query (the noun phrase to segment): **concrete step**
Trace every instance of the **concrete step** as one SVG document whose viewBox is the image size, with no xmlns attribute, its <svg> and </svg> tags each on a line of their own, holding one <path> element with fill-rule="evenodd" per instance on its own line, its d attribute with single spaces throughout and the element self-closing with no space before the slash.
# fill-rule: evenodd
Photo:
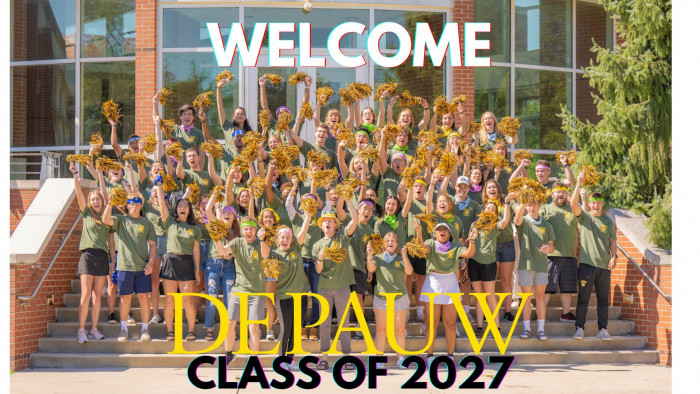
<svg viewBox="0 0 700 394">
<path fill-rule="evenodd" d="M 53 322 L 48 324 L 48 337 L 72 337 L 77 335 L 78 322 Z M 545 329 L 549 336 L 573 336 L 574 324 L 570 322 L 551 321 L 546 323 Z M 634 323 L 626 320 L 609 320 L 608 327 L 609 334 L 614 336 L 634 334 Z M 107 337 L 115 338 L 119 335 L 120 324 L 98 323 L 98 329 Z M 166 334 L 166 327 L 164 323 L 149 325 L 149 331 L 153 338 L 164 338 Z M 409 322 L 406 327 L 409 336 L 420 336 L 421 322 Z M 596 323 L 590 323 L 585 326 L 585 335 L 595 336 L 598 332 Z M 206 332 L 202 323 L 195 326 L 195 331 L 199 338 L 203 338 Z M 501 322 L 501 328 L 504 333 L 509 330 L 512 323 Z M 514 336 L 519 336 L 522 330 L 522 323 L 518 323 Z M 438 337 L 444 337 L 444 328 L 441 323 L 438 328 Z M 371 334 L 375 336 L 376 324 L 368 324 Z M 459 322 L 457 326 L 461 335 L 466 338 L 466 334 L 462 326 Z M 273 327 L 276 337 L 279 335 L 280 325 L 276 323 Z M 331 335 L 335 335 L 337 328 L 336 324 L 331 326 Z M 215 324 L 214 329 L 215 335 L 218 335 L 219 324 Z M 187 331 L 187 326 L 183 324 L 183 332 Z M 536 328 L 536 322 L 532 322 L 532 327 Z M 131 330 L 138 330 L 138 324 Z M 473 329 L 477 328 L 473 324 Z"/>
<path fill-rule="evenodd" d="M 76 337 L 47 337 L 39 340 L 39 351 L 49 353 L 83 353 L 166 354 L 174 350 L 174 343 L 167 341 L 163 338 L 154 338 L 150 341 L 139 341 L 140 329 L 131 329 L 129 333 L 129 340 L 125 342 L 119 342 L 114 337 L 101 340 L 93 340 L 83 344 L 78 343 Z M 592 336 L 588 337 L 583 340 L 574 340 L 569 336 L 563 337 L 551 337 L 546 341 L 541 341 L 534 339 L 525 340 L 513 337 L 508 345 L 508 351 L 526 351 L 627 350 L 644 348 L 647 342 L 645 336 L 613 336 L 611 341 L 604 341 Z M 185 342 L 183 346 L 186 351 L 200 351 L 210 347 L 213 343 L 200 339 L 192 342 Z M 406 342 L 406 350 L 415 351 L 421 349 L 425 346 L 425 337 L 407 337 Z M 458 338 L 456 347 L 457 353 L 474 352 L 467 338 Z M 320 353 L 320 341 L 303 341 L 302 347 L 306 351 L 314 353 Z M 367 346 L 364 340 L 351 340 L 351 353 L 360 353 L 367 350 Z M 493 338 L 488 336 L 482 349 L 486 351 L 498 352 L 498 348 Z M 278 341 L 261 341 L 260 351 L 271 351 L 277 346 Z M 435 352 L 447 352 L 446 341 L 438 339 L 435 343 Z M 223 344 L 211 353 L 224 353 Z M 391 349 L 387 347 L 386 353 L 394 353 Z M 233 348 L 238 350 L 238 342 Z"/>
<path fill-rule="evenodd" d="M 56 310 L 57 321 L 62 322 L 74 322 L 78 321 L 78 307 L 63 307 Z M 560 306 L 548 306 L 546 317 L 547 321 L 559 320 L 562 311 Z M 608 319 L 613 320 L 620 319 L 621 307 L 617 306 L 610 306 L 608 309 Z M 587 322 L 593 322 L 597 320 L 597 307 L 594 305 L 589 305 L 587 316 Z M 374 310 L 370 307 L 364 307 L 365 319 L 373 319 L 374 315 Z M 132 307 L 131 309 L 137 322 L 141 322 L 140 308 L 136 307 Z M 101 308 L 100 317 L 100 321 L 106 321 L 108 310 L 106 306 Z M 409 321 L 416 321 L 416 311 L 415 307 L 411 307 L 409 313 Z M 201 305 L 198 312 L 201 320 L 205 315 L 205 306 Z M 469 313 L 475 317 L 475 309 L 471 307 Z M 533 307 L 531 319 L 536 319 L 536 314 Z M 501 318 L 503 315 L 503 308 L 499 311 Z M 218 316 L 214 319 L 218 322 Z M 116 312 L 118 316 L 118 312 L 118 306 Z"/>
<path fill-rule="evenodd" d="M 196 355 L 132 354 L 104 353 L 56 353 L 38 352 L 31 354 L 30 360 L 33 368 L 94 368 L 117 367 L 154 367 L 187 368 Z M 506 354 L 515 357 L 515 364 L 523 365 L 532 364 L 583 364 L 606 363 L 649 364 L 659 363 L 659 354 L 657 350 L 645 349 L 628 350 L 532 351 L 511 351 Z M 229 368 L 242 369 L 247 362 L 247 357 L 239 354 L 231 364 Z M 259 358 L 262 365 L 269 368 L 276 355 L 260 355 Z M 501 355 L 496 352 L 482 352 L 479 356 L 486 361 L 489 356 Z M 395 368 L 396 354 L 389 354 L 389 368 Z M 334 355 L 328 355 L 330 366 L 342 356 Z M 367 356 L 359 354 L 351 354 L 365 361 Z M 465 355 L 457 353 L 457 358 Z M 299 376 L 298 371 L 294 374 Z"/>
</svg>

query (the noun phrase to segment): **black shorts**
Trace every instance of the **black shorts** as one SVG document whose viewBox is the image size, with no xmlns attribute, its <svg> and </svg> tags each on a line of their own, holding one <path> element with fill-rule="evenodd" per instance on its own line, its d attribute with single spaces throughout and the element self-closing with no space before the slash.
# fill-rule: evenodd
<svg viewBox="0 0 700 394">
<path fill-rule="evenodd" d="M 109 267 L 110 259 L 108 253 L 101 249 L 89 248 L 82 251 L 77 268 L 77 275 L 81 275 L 104 276 L 109 275 Z"/>
<path fill-rule="evenodd" d="M 496 259 L 497 262 L 515 262 L 515 248 L 514 241 L 508 241 L 510 242 L 499 243 L 497 244 Z"/>
<path fill-rule="evenodd" d="M 561 293 L 578 293 L 578 270 L 576 257 L 568 257 L 550 256 L 548 259 L 548 283 L 545 292 L 549 294 L 555 294 L 558 288 Z"/>
<path fill-rule="evenodd" d="M 350 285 L 350 292 L 355 291 L 359 295 L 365 295 L 367 292 L 367 273 L 357 270 L 353 269 L 355 284 Z"/>
<path fill-rule="evenodd" d="M 178 281 L 191 281 L 196 280 L 194 266 L 193 255 L 188 255 L 166 254 L 161 264 L 160 277 L 161 279 Z"/>
<path fill-rule="evenodd" d="M 497 272 L 497 266 L 496 262 L 488 264 L 482 264 L 472 259 L 468 259 L 468 267 L 467 269 L 469 277 L 472 283 L 476 281 L 480 281 L 485 282 L 495 281 Z"/>
<path fill-rule="evenodd" d="M 426 275 L 426 259 L 424 258 L 420 258 L 414 257 L 409 254 L 409 260 L 413 268 L 414 273 L 417 274 L 422 275 Z"/>
</svg>

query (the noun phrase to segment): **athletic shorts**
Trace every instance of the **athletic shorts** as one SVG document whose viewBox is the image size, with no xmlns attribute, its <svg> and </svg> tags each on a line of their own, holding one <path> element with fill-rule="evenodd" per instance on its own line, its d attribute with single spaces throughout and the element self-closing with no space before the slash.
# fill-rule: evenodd
<svg viewBox="0 0 700 394">
<path fill-rule="evenodd" d="M 194 264 L 194 260 L 192 255 L 165 254 L 164 258 L 161 264 L 160 277 L 161 279 L 177 281 L 193 281 L 197 279 L 195 275 Z"/>
<path fill-rule="evenodd" d="M 495 262 L 488 264 L 482 264 L 472 259 L 468 259 L 468 266 L 467 270 L 469 278 L 472 282 L 479 281 L 486 282 L 495 281 L 497 272 L 497 263 Z"/>
<path fill-rule="evenodd" d="M 353 269 L 355 284 L 350 284 L 350 292 L 355 291 L 359 295 L 363 295 L 367 294 L 367 273 L 357 270 Z"/>
<path fill-rule="evenodd" d="M 409 309 L 410 305 L 410 301 L 406 293 L 403 296 L 395 298 L 394 307 L 395 311 L 401 311 Z M 380 310 L 387 310 L 387 301 L 376 296 L 374 296 L 373 301 L 373 308 Z"/>
<path fill-rule="evenodd" d="M 514 241 L 508 241 L 510 242 L 499 243 L 497 244 L 496 259 L 497 262 L 514 262 L 516 254 L 515 253 L 515 248 Z"/>
<path fill-rule="evenodd" d="M 414 257 L 409 254 L 409 260 L 413 268 L 415 274 L 424 275 L 426 275 L 426 259 L 424 258 L 420 258 Z"/>
<path fill-rule="evenodd" d="M 518 284 L 521 286 L 526 286 L 547 285 L 548 281 L 548 273 L 532 271 L 533 270 L 518 270 Z"/>
<path fill-rule="evenodd" d="M 248 302 L 247 301 L 248 310 L 248 320 L 263 320 L 265 317 L 265 301 L 266 297 L 260 296 L 247 296 Z M 228 297 L 228 312 L 230 321 L 240 321 L 240 297 L 232 293 Z"/>
<path fill-rule="evenodd" d="M 89 248 L 82 251 L 77 268 L 77 274 L 81 275 L 104 276 L 109 275 L 109 254 L 101 249 Z"/>
<path fill-rule="evenodd" d="M 548 258 L 548 285 L 545 292 L 551 294 L 555 294 L 558 290 L 562 293 L 578 293 L 578 268 L 576 258 L 572 257 L 566 257 L 552 256 Z"/>
<path fill-rule="evenodd" d="M 144 273 L 144 271 L 117 271 L 117 286 L 118 284 L 117 293 L 119 295 L 130 295 L 134 293 L 138 294 L 145 293 L 149 293 L 152 291 L 151 280 L 151 276 Z"/>
<path fill-rule="evenodd" d="M 434 297 L 434 304 L 439 305 L 444 305 L 453 304 L 453 299 L 444 293 L 461 293 L 455 273 L 439 273 L 431 272 L 427 275 L 421 291 L 420 301 L 429 302 L 429 298 L 424 294 L 429 293 L 437 293 L 440 294 Z"/>
</svg>

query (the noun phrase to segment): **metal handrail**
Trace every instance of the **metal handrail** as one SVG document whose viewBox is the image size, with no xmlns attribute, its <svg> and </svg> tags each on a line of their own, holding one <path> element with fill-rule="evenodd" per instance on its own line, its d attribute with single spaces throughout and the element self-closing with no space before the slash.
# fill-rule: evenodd
<svg viewBox="0 0 700 394">
<path fill-rule="evenodd" d="M 20 300 L 20 304 L 23 304 L 29 301 L 34 299 L 40 287 L 43 283 L 62 249 L 67 242 L 70 236 L 77 225 L 81 215 L 79 214 L 65 236 L 63 238 L 58 248 L 45 270 L 34 290 L 30 296 L 20 296 L 16 297 Z"/>
<path fill-rule="evenodd" d="M 622 252 L 629 261 L 636 266 L 636 267 L 655 289 L 659 292 L 662 297 L 671 303 L 672 299 L 672 295 L 667 295 L 660 287 L 642 268 L 629 254 L 624 248 L 619 245 L 619 242 L 617 245 L 618 249 Z"/>
</svg>

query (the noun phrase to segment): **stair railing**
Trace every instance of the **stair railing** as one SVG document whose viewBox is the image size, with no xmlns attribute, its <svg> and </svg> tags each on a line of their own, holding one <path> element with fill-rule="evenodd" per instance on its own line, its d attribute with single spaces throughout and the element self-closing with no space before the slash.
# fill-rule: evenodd
<svg viewBox="0 0 700 394">
<path fill-rule="evenodd" d="M 625 256 L 639 271 L 646 279 L 660 294 L 660 295 L 670 303 L 672 303 L 672 295 L 665 293 L 660 287 L 642 268 L 629 254 L 623 247 L 622 248 L 618 242 L 617 247 Z"/>
</svg>

